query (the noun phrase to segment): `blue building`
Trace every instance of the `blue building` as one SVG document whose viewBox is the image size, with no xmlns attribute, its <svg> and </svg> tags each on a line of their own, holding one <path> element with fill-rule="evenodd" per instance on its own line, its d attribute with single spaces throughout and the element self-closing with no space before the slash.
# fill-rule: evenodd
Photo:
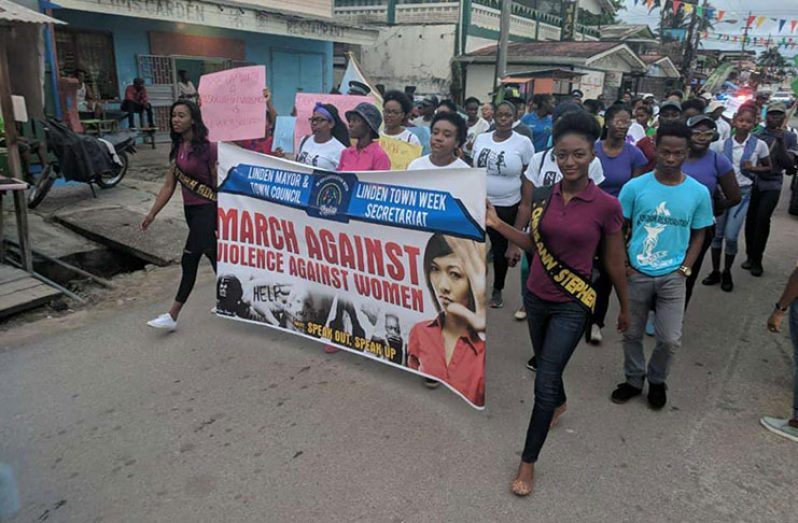
<svg viewBox="0 0 798 523">
<path fill-rule="evenodd" d="M 200 75 L 242 65 L 265 65 L 268 85 L 272 91 L 275 105 L 280 114 L 290 114 L 296 92 L 329 92 L 333 87 L 333 42 L 371 46 L 376 39 L 378 30 L 361 28 L 332 21 L 332 0 L 300 0 L 291 3 L 278 0 L 258 0 L 213 2 L 202 0 L 58 0 L 54 15 L 69 24 L 55 29 L 55 44 L 60 77 L 75 77 L 81 72 L 88 87 L 103 100 L 117 100 L 123 97 L 125 88 L 137 77 L 144 78 L 160 129 L 168 129 L 167 107 L 177 98 L 177 71 L 184 70 L 196 86 Z"/>
</svg>

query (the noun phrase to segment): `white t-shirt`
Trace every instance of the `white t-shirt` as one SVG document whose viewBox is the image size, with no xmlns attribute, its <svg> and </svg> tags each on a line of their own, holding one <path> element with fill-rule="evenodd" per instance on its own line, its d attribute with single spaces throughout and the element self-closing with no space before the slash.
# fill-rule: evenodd
<svg viewBox="0 0 798 523">
<path fill-rule="evenodd" d="M 418 137 L 408 129 L 404 128 L 402 132 L 398 134 L 394 135 L 387 134 L 384 130 L 379 133 L 383 136 L 394 139 L 409 143 L 415 145 L 422 145 Z"/>
<path fill-rule="evenodd" d="M 550 149 L 535 154 L 531 163 L 525 173 L 525 177 L 536 187 L 542 187 L 554 185 L 562 179 L 562 175 L 554 155 L 554 149 Z M 591 161 L 588 174 L 590 178 L 597 186 L 601 184 L 605 178 L 601 161 L 596 157 Z"/>
<path fill-rule="evenodd" d="M 430 160 L 430 155 L 426 155 L 410 161 L 407 170 L 439 169 L 464 168 L 470 168 L 470 166 L 460 158 L 456 158 L 453 162 L 446 166 L 440 166 L 433 164 Z"/>
<path fill-rule="evenodd" d="M 745 146 L 745 143 L 739 143 L 734 138 L 730 138 L 732 141 L 732 163 L 738 184 L 741 187 L 749 186 L 753 184 L 752 180 L 741 173 L 741 161 Z M 765 142 L 750 134 L 747 140 L 753 139 L 757 140 L 757 144 L 751 157 L 750 160 L 756 167 L 761 159 L 769 157 L 769 148 Z M 711 149 L 718 154 L 724 154 L 724 140 L 719 140 L 711 144 Z"/>
<path fill-rule="evenodd" d="M 467 140 L 465 145 L 464 150 L 469 153 L 473 150 L 473 145 L 475 141 L 477 136 L 486 132 L 490 128 L 490 124 L 483 118 L 479 118 L 472 126 L 468 127 L 467 134 Z"/>
<path fill-rule="evenodd" d="M 630 127 L 627 133 L 627 137 L 631 139 L 630 143 L 635 144 L 641 139 L 646 136 L 646 131 L 644 127 L 640 124 L 636 122 L 633 122 Z"/>
<path fill-rule="evenodd" d="M 515 205 L 521 200 L 521 178 L 525 166 L 529 165 L 534 153 L 534 147 L 529 139 L 524 136 L 514 132 L 506 140 L 499 142 L 494 141 L 494 132 L 477 135 L 473 150 L 474 166 L 480 168 L 486 168 L 487 176 L 487 198 L 493 205 L 503 207 Z"/>
<path fill-rule="evenodd" d="M 301 143 L 299 152 L 296 156 L 296 161 L 302 163 L 323 169 L 333 171 L 337 169 L 342 152 L 346 147 L 333 137 L 328 141 L 324 143 L 316 143 L 314 135 L 308 135 Z"/>
<path fill-rule="evenodd" d="M 719 136 L 719 140 L 725 140 L 731 136 L 731 127 L 729 123 L 720 116 L 716 122 L 717 129 Z"/>
</svg>

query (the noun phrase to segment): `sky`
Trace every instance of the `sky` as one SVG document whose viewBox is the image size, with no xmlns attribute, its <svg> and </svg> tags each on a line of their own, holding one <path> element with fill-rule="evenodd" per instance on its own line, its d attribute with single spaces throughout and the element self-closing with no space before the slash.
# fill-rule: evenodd
<svg viewBox="0 0 798 523">
<path fill-rule="evenodd" d="M 735 35 L 739 36 L 743 34 L 749 11 L 755 16 L 761 15 L 768 17 L 760 28 L 752 27 L 749 31 L 749 37 L 769 37 L 780 40 L 782 36 L 791 37 L 798 43 L 798 26 L 795 33 L 790 33 L 790 19 L 798 19 L 798 0 L 710 0 L 710 5 L 717 9 L 726 11 L 722 22 L 715 25 L 716 33 Z M 655 29 L 659 21 L 660 9 L 656 7 L 649 13 L 644 0 L 639 0 L 638 5 L 634 5 L 634 0 L 625 0 L 626 9 L 619 12 L 619 18 L 627 23 L 634 24 L 646 23 Z M 713 40 L 702 40 L 701 48 L 708 49 L 740 49 L 740 43 L 735 44 Z M 798 45 L 794 48 L 780 48 L 781 55 L 788 57 L 798 54 Z M 778 19 L 788 19 L 781 33 L 778 30 Z M 752 47 L 747 45 L 747 49 L 762 51 L 764 47 Z M 671 5 L 669 1 L 666 8 L 671 10 Z M 735 20 L 737 23 L 722 23 Z"/>
</svg>

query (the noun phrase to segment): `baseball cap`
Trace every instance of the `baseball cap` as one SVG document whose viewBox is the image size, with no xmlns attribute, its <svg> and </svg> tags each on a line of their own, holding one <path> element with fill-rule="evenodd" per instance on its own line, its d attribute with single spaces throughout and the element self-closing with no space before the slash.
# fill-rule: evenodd
<svg viewBox="0 0 798 523">
<path fill-rule="evenodd" d="M 661 104 L 659 108 L 660 112 L 661 112 L 669 108 L 675 109 L 680 112 L 682 112 L 682 108 L 680 103 L 678 101 L 672 100 L 666 100 Z"/>
<path fill-rule="evenodd" d="M 573 98 L 581 99 L 585 96 L 584 95 L 582 91 L 578 89 L 574 89 L 570 94 Z"/>
<path fill-rule="evenodd" d="M 777 112 L 786 113 L 786 107 L 784 103 L 780 102 L 773 102 L 768 104 L 766 113 Z"/>
<path fill-rule="evenodd" d="M 720 108 L 725 108 L 725 106 L 723 102 L 718 100 L 714 100 L 709 103 L 709 104 L 705 112 L 707 113 L 711 113 Z"/>
<path fill-rule="evenodd" d="M 705 124 L 709 126 L 714 129 L 716 129 L 717 125 L 716 121 L 709 116 L 704 114 L 700 114 L 692 117 L 688 119 L 686 123 L 689 128 L 693 128 L 700 124 Z"/>
<path fill-rule="evenodd" d="M 423 98 L 418 104 L 419 105 L 436 107 L 439 105 L 439 101 L 438 97 L 434 95 L 430 95 Z"/>
</svg>

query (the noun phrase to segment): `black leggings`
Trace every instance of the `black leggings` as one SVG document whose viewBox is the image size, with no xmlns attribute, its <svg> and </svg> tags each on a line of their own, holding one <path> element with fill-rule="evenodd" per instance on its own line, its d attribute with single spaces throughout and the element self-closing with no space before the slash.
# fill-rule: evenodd
<svg viewBox="0 0 798 523">
<path fill-rule="evenodd" d="M 503 290 L 508 269 L 508 263 L 505 256 L 508 246 L 508 240 L 503 236 L 492 228 L 488 227 L 487 232 L 491 242 L 491 248 L 494 271 L 494 277 L 493 288 L 497 290 Z M 514 227 L 518 209 L 518 204 L 505 207 L 495 206 L 498 217 L 510 225 Z"/>
<path fill-rule="evenodd" d="M 761 264 L 770 232 L 771 218 L 777 206 L 781 190 L 771 190 L 759 191 L 754 187 L 751 197 L 746 217 L 745 228 L 746 251 L 748 260 Z"/>
<path fill-rule="evenodd" d="M 217 209 L 216 204 L 203 204 L 201 205 L 190 205 L 184 206 L 185 217 L 189 228 L 189 232 L 181 260 L 182 275 L 175 301 L 182 304 L 186 302 L 195 283 L 199 264 L 203 254 L 208 258 L 216 273 L 217 249 L 216 237 Z"/>
<path fill-rule="evenodd" d="M 715 235 L 715 229 L 714 225 L 705 230 L 705 234 L 703 243 L 699 252 L 699 255 L 691 268 L 691 276 L 687 278 L 686 289 L 685 310 L 686 310 L 692 296 L 695 284 L 699 276 L 705 255 L 711 246 L 712 240 Z"/>
</svg>

